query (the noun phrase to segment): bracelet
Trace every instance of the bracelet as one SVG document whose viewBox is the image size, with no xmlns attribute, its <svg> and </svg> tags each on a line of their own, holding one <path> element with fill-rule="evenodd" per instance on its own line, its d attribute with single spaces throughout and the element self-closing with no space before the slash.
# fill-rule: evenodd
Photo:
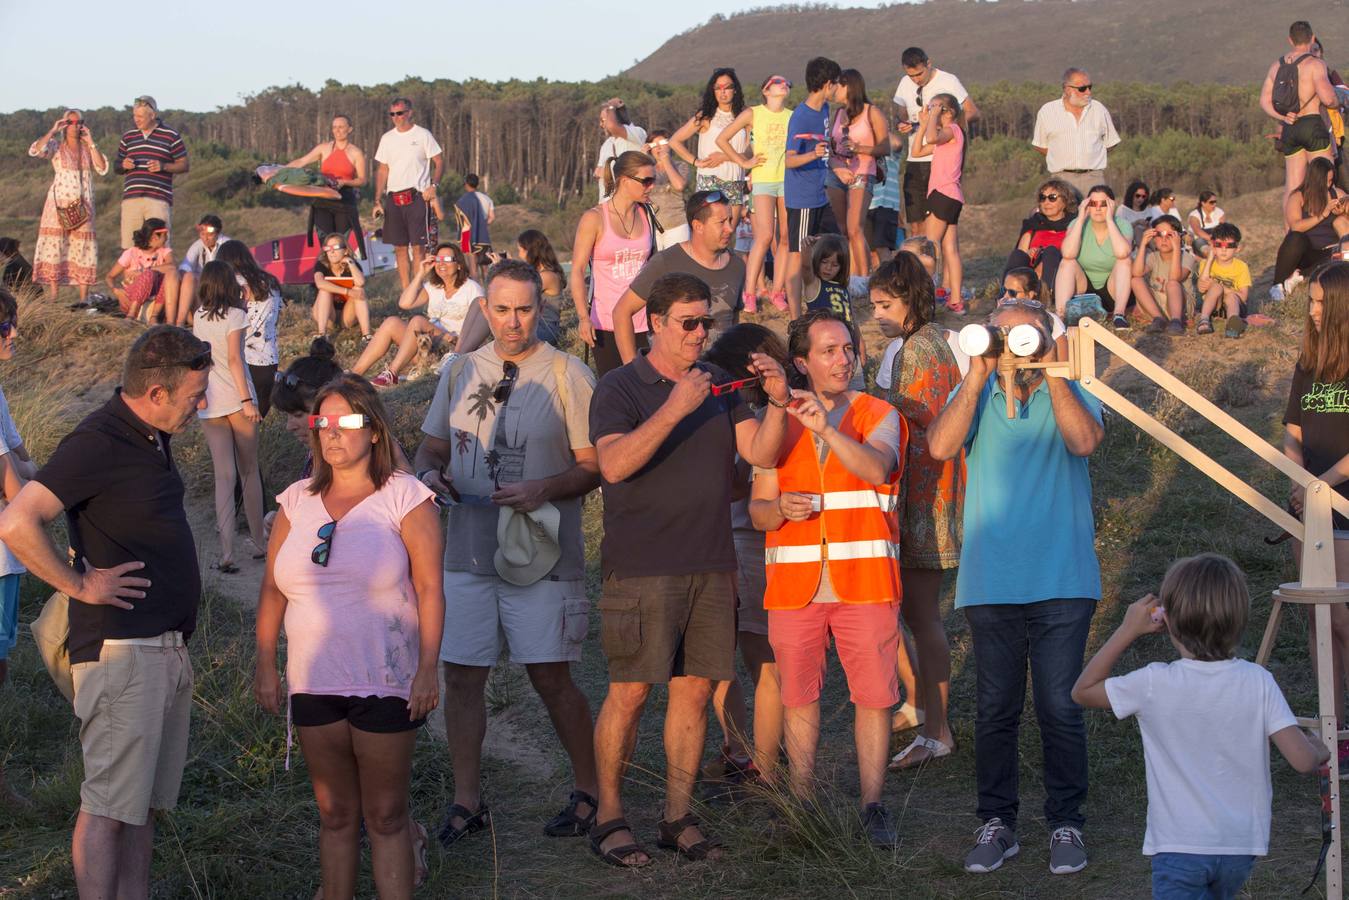
<svg viewBox="0 0 1349 900">
<path fill-rule="evenodd" d="M 243 403 L 257 403 L 253 398 L 242 398 L 240 402 Z"/>
<path fill-rule="evenodd" d="M 780 409 L 786 410 L 788 406 L 788 402 L 779 402 L 769 395 L 765 395 L 770 405 Z"/>
</svg>

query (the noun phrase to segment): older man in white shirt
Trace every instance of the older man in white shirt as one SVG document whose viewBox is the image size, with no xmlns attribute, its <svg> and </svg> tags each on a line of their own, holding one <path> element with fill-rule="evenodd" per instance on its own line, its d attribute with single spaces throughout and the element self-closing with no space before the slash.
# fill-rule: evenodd
<svg viewBox="0 0 1349 900">
<path fill-rule="evenodd" d="M 1045 155 L 1048 173 L 1074 185 L 1085 198 L 1091 187 L 1106 182 L 1108 149 L 1121 142 L 1109 111 L 1092 97 L 1092 85 L 1089 74 L 1081 69 L 1071 68 L 1065 72 L 1063 80 L 1063 96 L 1042 106 L 1037 114 L 1032 142 L 1036 150 Z"/>
</svg>

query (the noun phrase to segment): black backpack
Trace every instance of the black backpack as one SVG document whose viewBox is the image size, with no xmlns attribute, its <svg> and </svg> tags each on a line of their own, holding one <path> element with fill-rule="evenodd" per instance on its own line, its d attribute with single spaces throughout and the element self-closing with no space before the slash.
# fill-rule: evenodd
<svg viewBox="0 0 1349 900">
<path fill-rule="evenodd" d="M 1305 53 L 1289 61 L 1280 58 L 1274 81 L 1271 100 L 1275 111 L 1284 115 L 1300 111 L 1305 104 L 1299 102 L 1299 64 L 1312 54 Z"/>
</svg>

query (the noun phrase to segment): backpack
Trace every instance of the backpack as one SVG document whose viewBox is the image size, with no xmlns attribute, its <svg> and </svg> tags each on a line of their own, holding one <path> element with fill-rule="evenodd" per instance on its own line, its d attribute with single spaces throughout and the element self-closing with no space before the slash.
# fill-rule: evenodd
<svg viewBox="0 0 1349 900">
<path fill-rule="evenodd" d="M 1299 111 L 1307 104 L 1299 102 L 1299 66 L 1302 61 L 1310 56 L 1310 53 L 1304 53 L 1289 61 L 1280 57 L 1274 80 L 1271 98 L 1272 105 L 1276 112 L 1284 115 Z"/>
</svg>

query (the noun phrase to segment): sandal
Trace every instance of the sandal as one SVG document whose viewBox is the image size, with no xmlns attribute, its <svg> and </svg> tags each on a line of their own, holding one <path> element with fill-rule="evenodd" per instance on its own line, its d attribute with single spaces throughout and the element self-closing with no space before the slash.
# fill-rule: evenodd
<svg viewBox="0 0 1349 900">
<path fill-rule="evenodd" d="M 547 836 L 558 837 L 577 837 L 587 835 L 596 823 L 598 804 L 597 800 L 585 791 L 573 790 L 570 795 L 568 804 L 544 826 L 544 832 Z M 590 806 L 590 812 L 585 816 L 578 815 L 577 808 L 582 802 Z"/>
<path fill-rule="evenodd" d="M 716 838 L 707 836 L 693 844 L 686 847 L 679 844 L 678 839 L 687 829 L 700 826 L 698 819 L 690 813 L 675 822 L 659 821 L 659 837 L 656 845 L 661 849 L 672 850 L 692 861 L 700 861 L 712 858 L 712 852 L 724 846 Z"/>
<path fill-rule="evenodd" d="M 899 771 L 922 766 L 927 763 L 949 756 L 953 752 L 953 748 L 938 740 L 918 735 L 909 746 L 894 756 L 888 766 L 889 771 Z M 925 751 L 927 756 L 914 762 L 913 757 L 918 750 Z"/>
<path fill-rule="evenodd" d="M 920 727 L 925 724 L 925 711 L 915 708 L 911 703 L 905 703 L 898 708 L 893 715 L 891 724 L 892 734 Z"/>
<path fill-rule="evenodd" d="M 235 574 L 239 572 L 238 566 L 231 562 L 224 562 L 212 564 L 211 568 L 223 574 Z"/>
<path fill-rule="evenodd" d="M 426 827 L 414 820 L 411 823 L 414 835 L 412 847 L 414 855 L 414 870 L 413 887 L 419 887 L 424 883 L 429 873 L 429 867 L 427 854 L 429 839 Z"/>
<path fill-rule="evenodd" d="M 1215 331 L 1210 318 L 1200 318 L 1197 323 L 1196 328 L 1196 334 L 1204 335 L 1213 333 Z"/>
<path fill-rule="evenodd" d="M 490 825 L 490 811 L 486 805 L 480 802 L 477 812 L 472 811 L 459 804 L 452 804 L 447 810 L 444 818 L 438 829 L 437 837 L 442 846 L 447 849 L 453 844 L 467 835 L 484 829 Z M 464 824 L 457 828 L 452 824 L 455 817 L 463 819 Z"/>
<path fill-rule="evenodd" d="M 634 841 L 605 850 L 601 848 L 602 841 L 617 832 L 631 829 L 625 819 L 617 818 L 591 827 L 589 836 L 590 846 L 593 853 L 609 865 L 621 868 L 641 868 L 653 861 L 642 846 Z M 640 853 L 648 857 L 646 862 L 636 863 L 627 863 L 625 858 L 635 853 Z"/>
</svg>

